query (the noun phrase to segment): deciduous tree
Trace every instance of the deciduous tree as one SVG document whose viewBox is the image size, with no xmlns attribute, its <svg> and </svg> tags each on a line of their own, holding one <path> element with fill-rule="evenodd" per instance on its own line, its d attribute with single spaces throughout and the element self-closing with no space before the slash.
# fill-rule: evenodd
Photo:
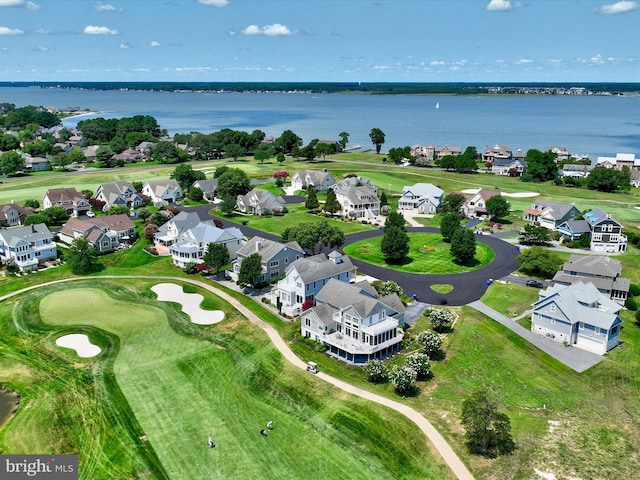
<svg viewBox="0 0 640 480">
<path fill-rule="evenodd" d="M 74 239 L 64 258 L 74 274 L 82 274 L 87 273 L 93 269 L 98 263 L 96 250 L 83 235 Z"/>
<path fill-rule="evenodd" d="M 440 332 L 447 330 L 451 325 L 454 319 L 453 315 L 449 310 L 441 309 L 432 309 L 429 315 L 429 321 L 435 331 Z"/>
<path fill-rule="evenodd" d="M 236 199 L 238 195 L 245 195 L 250 189 L 250 181 L 246 173 L 242 170 L 238 168 L 230 168 L 221 175 L 218 180 L 218 184 L 216 189 L 217 195 L 220 198 L 232 197 Z"/>
<path fill-rule="evenodd" d="M 442 338 L 437 333 L 429 331 L 424 331 L 419 333 L 416 339 L 421 346 L 424 353 L 430 357 L 428 358 L 434 358 L 435 355 L 439 353 L 442 345 Z"/>
<path fill-rule="evenodd" d="M 498 219 L 505 218 L 508 214 L 510 210 L 510 203 L 506 199 L 506 198 L 500 195 L 495 195 L 486 200 L 486 209 L 488 213 L 492 219 Z"/>
<path fill-rule="evenodd" d="M 262 273 L 262 260 L 260 254 L 256 253 L 253 253 L 242 260 L 238 277 L 238 284 L 243 287 L 255 285 L 257 277 Z"/>
<path fill-rule="evenodd" d="M 422 380 L 428 378 L 431 374 L 431 366 L 429 356 L 423 353 L 415 352 L 408 355 L 405 362 L 405 366 L 415 371 L 418 380 Z"/>
<path fill-rule="evenodd" d="M 203 256 L 203 263 L 214 270 L 217 274 L 221 268 L 229 263 L 230 259 L 228 248 L 224 244 L 212 242 L 208 244 L 206 251 Z"/>
<path fill-rule="evenodd" d="M 373 359 L 375 360 L 370 360 L 365 364 L 364 369 L 367 374 L 369 382 L 376 384 L 382 382 L 387 379 L 388 372 L 385 364 L 381 360 L 377 360 Z"/>
<path fill-rule="evenodd" d="M 562 265 L 562 261 L 559 256 L 540 246 L 535 246 L 523 250 L 518 257 L 518 262 L 520 265 L 520 270 L 527 274 L 539 276 L 543 278 L 552 278 Z"/>
<path fill-rule="evenodd" d="M 369 135 L 372 142 L 375 147 L 377 155 L 379 154 L 382 146 L 385 142 L 385 134 L 381 129 L 377 128 L 372 128 Z"/>
<path fill-rule="evenodd" d="M 486 385 L 481 385 L 470 396 L 463 401 L 461 419 L 462 424 L 465 429 L 465 436 L 468 448 L 471 453 L 493 458 L 501 454 L 506 454 L 512 452 L 515 446 L 511 433 L 510 421 L 507 415 L 501 411 L 500 400 L 496 392 Z"/>
<path fill-rule="evenodd" d="M 25 162 L 23 158 L 15 151 L 3 152 L 0 156 L 0 173 L 4 175 L 12 175 L 19 171 L 24 170 L 25 166 Z"/>
<path fill-rule="evenodd" d="M 460 225 L 461 219 L 459 213 L 450 212 L 444 214 L 441 221 L 440 226 L 440 231 L 442 235 L 444 243 L 450 243 L 454 233 L 460 229 Z"/>
<path fill-rule="evenodd" d="M 402 394 L 406 394 L 414 388 L 417 377 L 417 372 L 410 367 L 394 365 L 389 372 L 389 379 L 398 393 Z"/>
<path fill-rule="evenodd" d="M 468 263 L 474 258 L 476 251 L 476 243 L 474 231 L 460 227 L 452 236 L 450 251 L 456 262 L 463 265 Z"/>
<path fill-rule="evenodd" d="M 349 133 L 345 131 L 341 131 L 339 135 L 340 139 L 339 144 L 342 150 L 344 151 L 348 143 L 349 135 Z"/>
</svg>

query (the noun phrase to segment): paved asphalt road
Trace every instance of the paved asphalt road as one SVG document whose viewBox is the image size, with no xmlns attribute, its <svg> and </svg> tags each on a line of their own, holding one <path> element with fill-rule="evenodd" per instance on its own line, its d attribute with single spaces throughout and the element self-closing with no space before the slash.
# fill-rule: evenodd
<svg viewBox="0 0 640 480">
<path fill-rule="evenodd" d="M 405 273 L 351 259 L 357 267 L 359 273 L 383 280 L 393 280 L 402 286 L 407 295 L 416 294 L 419 301 L 436 305 L 465 305 L 481 298 L 487 288 L 487 280 L 501 278 L 518 269 L 517 257 L 519 252 L 513 245 L 488 235 L 476 235 L 477 240 L 490 246 L 495 251 L 495 260 L 486 267 L 471 272 L 445 275 L 422 274 Z M 370 230 L 351 234 L 346 236 L 346 245 L 360 240 L 372 238 L 382 235 L 382 230 Z M 279 236 L 254 229 L 247 225 L 242 227 L 242 231 L 249 237 L 258 235 L 272 240 L 279 241 Z M 185 210 L 197 211 L 202 219 L 210 218 L 209 211 L 212 205 L 204 205 L 195 207 L 181 207 Z M 446 295 L 432 291 L 430 286 L 435 284 L 451 284 L 454 288 Z M 439 229 L 430 227 L 409 227 L 407 232 L 416 232 L 439 233 Z M 222 218 L 216 217 L 223 221 L 223 227 L 238 226 Z M 282 221 L 286 221 L 286 216 L 282 216 Z"/>
</svg>

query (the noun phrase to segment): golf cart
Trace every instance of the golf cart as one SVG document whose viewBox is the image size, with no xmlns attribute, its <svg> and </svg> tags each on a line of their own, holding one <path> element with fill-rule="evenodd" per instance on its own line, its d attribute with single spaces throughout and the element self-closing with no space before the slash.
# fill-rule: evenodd
<svg viewBox="0 0 640 480">
<path fill-rule="evenodd" d="M 309 361 L 307 365 L 306 370 L 314 374 L 316 374 L 318 373 L 317 366 L 316 362 Z"/>
</svg>

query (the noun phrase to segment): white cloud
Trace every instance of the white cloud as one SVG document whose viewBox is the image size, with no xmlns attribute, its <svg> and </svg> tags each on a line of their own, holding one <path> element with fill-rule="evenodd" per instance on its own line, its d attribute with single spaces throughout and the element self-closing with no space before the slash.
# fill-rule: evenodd
<svg viewBox="0 0 640 480">
<path fill-rule="evenodd" d="M 517 65 L 530 64 L 534 62 L 530 59 L 520 59 L 515 62 Z"/>
<path fill-rule="evenodd" d="M 505 11 L 512 10 L 523 7 L 525 5 L 519 1 L 513 2 L 510 0 L 490 0 L 489 4 L 485 7 L 487 11 Z"/>
<path fill-rule="evenodd" d="M 443 65 L 446 63 L 443 61 L 433 61 L 429 63 L 431 64 L 429 65 L 434 66 Z"/>
<path fill-rule="evenodd" d="M 230 1 L 226 0 L 197 0 L 200 4 L 218 7 L 224 7 L 228 5 Z"/>
<path fill-rule="evenodd" d="M 289 36 L 294 34 L 287 26 L 276 23 L 275 24 L 269 25 L 264 26 L 261 28 L 256 25 L 250 25 L 245 28 L 242 32 L 243 34 L 253 36 L 251 35 L 278 36 Z"/>
<path fill-rule="evenodd" d="M 118 31 L 107 28 L 109 27 L 99 26 L 95 26 L 89 25 L 84 28 L 83 34 L 92 35 L 118 35 Z"/>
<path fill-rule="evenodd" d="M 604 5 L 597 9 L 597 13 L 604 14 L 616 14 L 629 12 L 634 10 L 638 8 L 638 3 L 634 1 L 623 0 L 612 4 Z"/>
<path fill-rule="evenodd" d="M 132 47 L 132 45 L 128 43 L 123 43 L 119 45 L 119 48 L 122 49 L 127 49 Z"/>
<path fill-rule="evenodd" d="M 149 45 L 151 47 L 160 47 L 161 45 L 160 43 L 156 41 L 152 41 Z"/>
<path fill-rule="evenodd" d="M 36 34 L 45 35 L 49 34 L 50 32 L 47 30 L 43 28 L 38 28 L 40 29 L 36 29 L 35 32 Z"/>
<path fill-rule="evenodd" d="M 18 29 L 12 29 L 7 27 L 1 26 L 0 27 L 0 35 L 20 35 L 24 33 L 22 30 Z"/>
<path fill-rule="evenodd" d="M 42 52 L 46 52 L 50 50 L 50 48 L 45 46 L 40 46 L 39 45 L 38 50 Z"/>
<path fill-rule="evenodd" d="M 0 7 L 24 7 L 30 10 L 36 10 L 40 9 L 40 5 L 34 3 L 30 1 L 18 0 L 0 0 Z"/>
<path fill-rule="evenodd" d="M 99 12 L 111 12 L 122 11 L 122 9 L 116 7 L 112 5 L 113 4 L 98 2 L 100 3 L 98 3 L 94 5 L 94 9 Z"/>
<path fill-rule="evenodd" d="M 596 55 L 590 59 L 591 63 L 598 64 L 603 64 L 605 63 L 605 59 L 603 58 L 601 54 L 598 54 Z"/>
</svg>

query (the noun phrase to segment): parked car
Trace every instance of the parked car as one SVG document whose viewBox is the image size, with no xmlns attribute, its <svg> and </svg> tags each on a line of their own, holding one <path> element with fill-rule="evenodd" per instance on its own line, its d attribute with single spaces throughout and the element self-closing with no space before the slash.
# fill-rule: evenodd
<svg viewBox="0 0 640 480">
<path fill-rule="evenodd" d="M 525 283 L 526 286 L 537 288 L 543 288 L 544 286 L 541 282 L 534 280 L 527 280 Z"/>
<path fill-rule="evenodd" d="M 90 211 L 89 210 L 86 214 L 86 216 L 92 218 L 96 216 L 96 214 L 94 212 Z"/>
</svg>

